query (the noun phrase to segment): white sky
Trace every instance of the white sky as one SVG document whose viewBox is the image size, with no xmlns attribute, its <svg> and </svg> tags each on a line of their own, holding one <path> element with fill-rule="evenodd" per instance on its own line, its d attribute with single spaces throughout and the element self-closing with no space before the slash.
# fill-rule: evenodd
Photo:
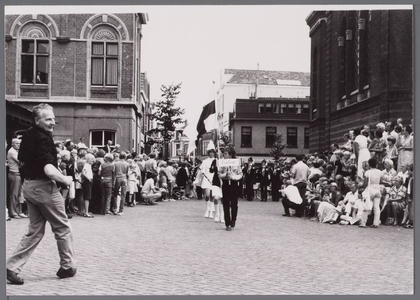
<svg viewBox="0 0 420 300">
<path fill-rule="evenodd" d="M 309 28 L 306 24 L 305 18 L 314 10 L 389 9 L 412 9 L 412 5 L 353 5 L 332 6 L 328 5 L 293 5 L 241 6 L 237 5 L 219 6 L 120 6 L 46 6 L 5 6 L 5 14 L 42 13 L 113 13 L 140 12 L 149 14 L 149 21 L 143 27 L 142 52 L 142 72 L 146 72 L 151 86 L 151 101 L 160 100 L 160 86 L 183 82 L 177 105 L 186 110 L 185 118 L 191 123 L 196 124 L 203 106 L 213 99 L 220 82 L 220 74 L 223 69 L 257 69 L 257 63 L 260 70 L 293 71 L 310 72 L 310 47 Z"/>
</svg>

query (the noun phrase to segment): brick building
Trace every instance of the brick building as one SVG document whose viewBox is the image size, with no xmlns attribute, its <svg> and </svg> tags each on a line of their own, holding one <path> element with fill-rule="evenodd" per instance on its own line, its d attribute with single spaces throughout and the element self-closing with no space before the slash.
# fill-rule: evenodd
<svg viewBox="0 0 420 300">
<path fill-rule="evenodd" d="M 331 143 L 342 143 L 343 134 L 354 128 L 368 124 L 374 127 L 379 122 L 394 121 L 398 118 L 403 118 L 405 124 L 409 124 L 413 116 L 413 77 L 412 10 L 367 10 L 363 11 L 314 11 L 306 19 L 307 24 L 310 28 L 311 46 L 310 131 L 310 152 L 328 150 Z"/>
<path fill-rule="evenodd" d="M 29 109 L 41 102 L 53 105 L 57 123 L 54 133 L 55 140 L 71 139 L 77 143 L 81 138 L 89 146 L 103 147 L 109 139 L 121 145 L 122 149 L 141 151 L 144 145 L 145 114 L 148 108 L 149 94 L 147 79 L 141 75 L 141 38 L 142 27 L 148 20 L 147 14 L 139 13 L 113 14 L 103 13 L 99 14 L 45 14 L 5 15 L 5 37 L 6 99 Z"/>
<path fill-rule="evenodd" d="M 230 122 L 230 126 L 233 133 L 233 141 L 238 157 L 246 159 L 251 155 L 257 163 L 264 159 L 274 160 L 270 154 L 270 150 L 272 149 L 276 134 L 281 133 L 283 138 L 283 144 L 288 145 L 284 150 L 286 157 L 292 158 L 299 154 L 307 154 L 309 149 L 309 98 L 260 98 L 256 99 L 237 99 L 235 103 L 234 116 Z"/>
</svg>

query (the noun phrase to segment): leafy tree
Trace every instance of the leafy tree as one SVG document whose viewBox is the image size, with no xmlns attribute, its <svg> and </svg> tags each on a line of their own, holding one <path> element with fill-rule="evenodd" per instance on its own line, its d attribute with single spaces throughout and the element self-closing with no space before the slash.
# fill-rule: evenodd
<svg viewBox="0 0 420 300">
<path fill-rule="evenodd" d="M 180 92 L 181 83 L 176 85 L 172 84 L 168 86 L 162 85 L 160 89 L 162 93 L 161 96 L 163 99 L 155 103 L 155 110 L 149 117 L 151 121 L 156 121 L 157 125 L 156 128 L 151 129 L 146 133 L 150 137 L 148 143 L 151 145 L 156 144 L 160 145 L 159 149 L 161 149 L 160 156 L 167 160 L 169 155 L 168 150 L 169 149 L 168 145 L 174 134 L 176 124 L 184 123 L 184 121 L 181 117 L 185 112 L 185 110 L 180 108 L 174 107 L 177 98 Z"/>
<path fill-rule="evenodd" d="M 274 160 L 277 161 L 283 161 L 287 158 L 283 157 L 285 156 L 285 153 L 283 151 L 286 146 L 287 145 L 283 144 L 283 137 L 281 133 L 277 133 L 279 134 L 276 134 L 275 141 L 273 145 L 273 147 L 270 151 L 270 155 L 273 156 Z"/>
</svg>

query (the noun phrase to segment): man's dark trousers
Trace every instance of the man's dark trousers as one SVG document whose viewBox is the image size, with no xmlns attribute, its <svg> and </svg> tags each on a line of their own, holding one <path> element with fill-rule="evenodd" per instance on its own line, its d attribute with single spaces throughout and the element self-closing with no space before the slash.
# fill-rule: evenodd
<svg viewBox="0 0 420 300">
<path fill-rule="evenodd" d="M 303 182 L 300 182 L 295 184 L 299 191 L 299 193 L 302 199 L 302 203 L 300 209 L 299 208 L 297 213 L 303 214 L 305 209 L 307 205 L 307 200 L 305 195 L 306 193 L 307 184 Z"/>
<path fill-rule="evenodd" d="M 236 222 L 237 215 L 238 209 L 238 181 L 232 180 L 223 180 L 222 190 L 223 196 L 223 207 L 224 211 L 225 225 L 228 226 L 232 225 L 232 222 Z"/>
<path fill-rule="evenodd" d="M 284 209 L 284 213 L 288 215 L 290 215 L 290 211 L 289 210 L 290 208 L 296 210 L 296 214 L 299 215 L 300 215 L 300 210 L 302 206 L 299 204 L 295 204 L 297 203 L 292 202 L 288 199 L 287 198 L 283 198 L 282 202 Z"/>
</svg>

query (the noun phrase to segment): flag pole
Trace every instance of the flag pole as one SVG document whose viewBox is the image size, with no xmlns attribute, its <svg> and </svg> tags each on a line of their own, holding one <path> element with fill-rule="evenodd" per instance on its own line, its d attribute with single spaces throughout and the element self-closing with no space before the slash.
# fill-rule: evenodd
<svg viewBox="0 0 420 300">
<path fill-rule="evenodd" d="M 218 150 L 217 153 L 218 158 L 220 159 L 220 151 L 219 140 L 220 138 L 219 133 L 220 135 L 219 129 L 218 112 L 217 98 L 216 95 L 215 81 L 211 81 L 213 82 L 214 96 L 215 106 L 216 122 L 217 126 L 216 129 L 216 146 Z"/>
</svg>

